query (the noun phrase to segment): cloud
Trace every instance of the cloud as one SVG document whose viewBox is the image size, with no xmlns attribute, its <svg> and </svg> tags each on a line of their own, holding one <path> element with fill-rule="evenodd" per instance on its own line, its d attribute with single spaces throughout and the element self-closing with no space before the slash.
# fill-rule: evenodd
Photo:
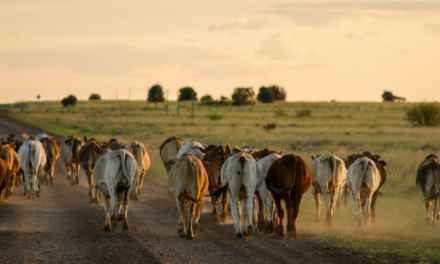
<svg viewBox="0 0 440 264">
<path fill-rule="evenodd" d="M 348 32 L 345 36 L 346 39 L 353 40 L 360 40 L 369 38 L 373 38 L 378 36 L 381 34 L 377 31 L 372 31 L 364 33 L 361 34 L 357 33 L 350 31 L 352 32 Z"/>
<path fill-rule="evenodd" d="M 291 46 L 283 37 L 284 36 L 280 33 L 267 36 L 263 41 L 259 50 L 255 54 L 260 57 L 262 57 L 273 60 L 282 60 L 291 59 L 296 56 L 294 56 Z"/>
<path fill-rule="evenodd" d="M 422 26 L 422 30 L 428 32 L 438 34 L 440 34 L 440 23 L 426 23 Z"/>
<path fill-rule="evenodd" d="M 234 31 L 242 29 L 258 29 L 263 27 L 263 24 L 261 23 L 250 22 L 246 20 L 231 20 L 226 23 L 221 24 L 217 23 L 216 23 L 211 24 L 207 31 L 214 32 L 226 32 Z"/>
<path fill-rule="evenodd" d="M 352 1 L 350 2 L 321 2 L 309 3 L 305 2 L 299 3 L 282 3 L 270 5 L 261 12 L 285 16 L 291 18 L 298 26 L 315 27 L 325 27 L 338 25 L 342 19 L 347 19 L 351 20 L 366 16 L 384 17 L 410 15 L 431 15 L 440 13 L 440 2 L 428 1 L 385 1 L 363 2 Z"/>
</svg>

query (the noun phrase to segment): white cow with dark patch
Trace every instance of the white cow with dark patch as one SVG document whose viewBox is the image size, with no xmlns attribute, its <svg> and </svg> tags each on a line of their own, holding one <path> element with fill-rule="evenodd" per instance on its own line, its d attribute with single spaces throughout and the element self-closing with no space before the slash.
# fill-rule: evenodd
<svg viewBox="0 0 440 264">
<path fill-rule="evenodd" d="M 178 159 L 183 155 L 188 153 L 192 148 L 196 148 L 205 149 L 205 147 L 200 143 L 196 141 L 192 140 L 191 140 L 181 147 L 177 153 L 176 159 Z"/>
<path fill-rule="evenodd" d="M 319 194 L 323 195 L 326 206 L 326 222 L 328 225 L 332 225 L 333 213 L 334 208 L 342 192 L 343 187 L 346 183 L 346 179 L 347 169 L 346 171 L 344 160 L 331 153 L 316 157 L 312 156 L 313 161 L 309 168 L 312 176 L 312 193 L 315 199 L 316 205 L 316 210 L 315 222 L 319 222 L 321 220 L 320 213 L 321 202 L 319 196 Z"/>
<path fill-rule="evenodd" d="M 265 225 L 264 234 L 274 233 L 274 223 L 273 219 L 274 211 L 274 202 L 269 190 L 266 185 L 264 179 L 262 183 L 258 190 L 263 202 L 263 208 L 259 209 L 264 211 Z M 258 161 L 258 165 L 262 171 L 265 179 L 267 172 L 274 161 L 282 157 L 281 155 L 275 154 L 271 154 L 263 158 Z"/>
<path fill-rule="evenodd" d="M 439 160 L 437 156 L 432 154 L 427 156 L 423 162 L 419 166 L 417 170 L 416 183 L 417 187 L 422 193 L 425 198 L 425 205 L 427 214 L 426 217 L 426 222 L 435 224 L 439 217 L 438 207 L 440 203 L 440 164 Z"/>
<path fill-rule="evenodd" d="M 145 147 L 141 142 L 135 141 L 130 143 L 126 144 L 124 148 L 132 153 L 138 164 L 139 168 L 139 179 L 137 183 L 132 192 L 132 198 L 136 200 L 139 200 L 139 195 L 141 194 L 141 190 L 146 172 L 149 168 L 151 163 L 150 158 L 147 151 Z"/>
<path fill-rule="evenodd" d="M 224 187 L 221 188 L 212 195 L 218 196 L 227 191 L 230 198 L 231 209 L 235 225 L 237 238 L 241 238 L 248 235 L 252 234 L 254 226 L 253 222 L 254 206 L 254 194 L 260 187 L 264 179 L 264 175 L 256 160 L 252 156 L 241 151 L 241 150 L 237 148 L 233 150 L 232 154 L 225 162 L 222 167 L 221 174 L 221 182 Z M 247 232 L 242 230 L 247 228 Z"/>
<path fill-rule="evenodd" d="M 104 230 L 109 230 L 111 229 L 110 225 L 113 220 L 113 225 L 116 225 L 116 220 L 120 221 L 123 220 L 123 230 L 130 230 L 127 216 L 129 197 L 134 186 L 136 185 L 139 178 L 139 167 L 134 157 L 128 150 L 119 149 L 110 152 L 99 159 L 96 163 L 94 169 L 93 178 L 95 185 L 100 191 L 105 204 L 105 210 L 106 218 L 104 228 Z M 121 203 L 123 207 L 122 213 L 119 213 L 121 209 Z"/>
<path fill-rule="evenodd" d="M 80 180 L 79 175 L 79 171 L 80 167 L 79 162 L 79 153 L 81 148 L 84 144 L 80 138 L 75 135 L 71 135 L 62 142 L 60 146 L 60 157 L 66 167 L 68 174 L 66 179 L 71 180 L 70 186 L 79 185 Z"/>
<path fill-rule="evenodd" d="M 43 146 L 40 141 L 33 138 L 30 138 L 23 142 L 23 143 L 18 151 L 18 155 L 20 160 L 20 165 L 24 175 L 24 190 L 28 199 L 32 198 L 39 197 L 40 192 L 39 181 L 39 177 L 44 175 L 44 168 L 46 165 L 46 155 Z"/>
<path fill-rule="evenodd" d="M 373 195 L 375 191 L 379 188 L 380 182 L 380 174 L 373 160 L 365 157 L 357 159 L 349 168 L 347 174 L 346 180 L 347 182 L 347 186 L 350 191 L 353 205 L 354 216 L 354 220 L 357 221 L 359 226 L 363 225 L 362 224 L 362 220 L 360 214 L 361 209 L 363 209 L 363 212 L 366 224 L 369 225 L 370 221 L 370 207 Z M 362 205 L 365 200 L 364 209 Z"/>
</svg>

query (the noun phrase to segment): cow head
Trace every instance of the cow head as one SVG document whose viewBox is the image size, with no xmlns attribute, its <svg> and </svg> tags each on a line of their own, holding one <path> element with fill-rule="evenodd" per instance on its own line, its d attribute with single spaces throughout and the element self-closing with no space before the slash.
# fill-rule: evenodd
<svg viewBox="0 0 440 264">
<path fill-rule="evenodd" d="M 232 150 L 231 152 L 231 148 L 229 144 L 226 144 L 225 149 L 226 158 L 229 158 L 227 157 L 231 156 Z"/>
</svg>

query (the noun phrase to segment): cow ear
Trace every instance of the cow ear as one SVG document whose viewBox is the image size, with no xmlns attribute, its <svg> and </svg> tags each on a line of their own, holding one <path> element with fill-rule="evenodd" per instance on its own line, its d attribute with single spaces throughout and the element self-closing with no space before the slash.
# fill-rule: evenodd
<svg viewBox="0 0 440 264">
<path fill-rule="evenodd" d="M 203 165 L 206 171 L 209 167 L 210 165 L 210 163 L 206 161 L 202 161 Z"/>
<path fill-rule="evenodd" d="M 280 155 L 281 155 L 283 151 L 281 151 L 277 154 Z"/>
<path fill-rule="evenodd" d="M 226 155 L 229 156 L 230 156 L 232 151 L 231 152 L 231 148 L 229 144 L 226 144 L 226 148 L 225 146 L 226 150 Z"/>
<path fill-rule="evenodd" d="M 84 136 L 84 141 L 87 142 L 88 140 L 87 136 L 85 134 Z"/>
<path fill-rule="evenodd" d="M 387 165 L 385 161 L 381 160 L 380 163 L 384 166 L 386 166 Z"/>
<path fill-rule="evenodd" d="M 373 155 L 373 159 L 374 158 L 378 160 L 381 158 L 380 155 Z"/>
<path fill-rule="evenodd" d="M 312 161 L 315 160 L 315 157 L 312 153 L 311 156 Z"/>
<path fill-rule="evenodd" d="M 171 160 L 167 161 L 168 164 L 172 166 L 175 165 L 176 161 L 176 159 Z"/>
<path fill-rule="evenodd" d="M 255 149 L 253 149 L 251 153 L 248 154 L 252 156 L 255 152 Z"/>
</svg>

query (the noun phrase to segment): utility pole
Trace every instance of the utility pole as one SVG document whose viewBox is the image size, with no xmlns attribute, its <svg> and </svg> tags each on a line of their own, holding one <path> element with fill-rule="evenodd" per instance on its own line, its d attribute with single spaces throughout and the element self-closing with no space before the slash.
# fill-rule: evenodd
<svg viewBox="0 0 440 264">
<path fill-rule="evenodd" d="M 179 118 L 179 92 L 177 92 L 177 102 L 176 100 L 177 104 L 177 115 Z"/>
<path fill-rule="evenodd" d="M 167 99 L 166 108 L 165 106 L 166 115 L 168 115 L 168 111 L 169 99 L 169 90 L 167 90 Z"/>
<path fill-rule="evenodd" d="M 194 118 L 194 93 L 195 92 L 191 91 L 191 117 L 193 121 Z"/>
</svg>

